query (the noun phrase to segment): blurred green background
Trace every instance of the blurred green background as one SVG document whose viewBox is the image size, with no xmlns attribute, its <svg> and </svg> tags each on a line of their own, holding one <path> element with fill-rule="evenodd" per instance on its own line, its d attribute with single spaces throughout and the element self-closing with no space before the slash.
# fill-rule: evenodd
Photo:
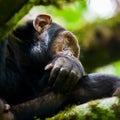
<svg viewBox="0 0 120 120">
<path fill-rule="evenodd" d="M 84 27 L 87 32 L 87 27 L 85 27 L 88 24 L 93 24 L 96 22 L 100 22 L 111 18 L 115 16 L 117 15 L 115 14 L 119 14 L 120 9 L 119 7 L 120 1 L 118 0 L 79 0 L 72 1 L 68 3 L 65 2 L 67 1 L 58 0 L 59 4 L 58 6 L 50 5 L 46 7 L 47 6 L 36 6 L 32 8 L 26 17 L 24 17 L 24 20 L 28 19 L 32 19 L 38 14 L 42 13 L 46 13 L 52 15 L 53 21 L 63 26 L 67 29 L 73 32 L 78 38 L 79 42 L 83 40 L 82 39 L 83 36 L 78 33 L 78 29 L 82 29 L 82 31 Z M 91 72 L 107 73 L 111 74 L 120 75 L 120 60 L 118 60 L 108 63 L 106 62 L 106 65 L 101 66 L 97 67 L 94 70 L 88 71 Z M 82 54 L 82 58 L 84 59 L 84 54 L 80 53 Z M 95 64 L 93 63 L 88 63 L 91 64 Z M 96 55 L 95 58 L 93 59 L 96 59 Z M 90 52 L 89 54 L 91 54 Z M 107 61 L 107 59 L 105 60 Z M 96 62 L 98 62 L 97 60 Z M 92 30 L 92 27 L 91 28 Z M 84 47 L 83 48 L 84 50 Z"/>
<path fill-rule="evenodd" d="M 29 19 L 34 19 L 38 14 L 42 13 L 50 14 L 52 17 L 54 22 L 55 22 L 61 25 L 67 29 L 72 32 L 77 36 L 81 50 L 80 59 L 85 69 L 86 73 L 96 72 L 101 73 L 106 73 L 118 75 L 120 76 L 120 0 L 25 0 L 21 1 L 17 0 L 16 1 L 12 0 L 11 1 L 7 0 L 6 1 L 0 0 L 1 5 L 0 14 L 0 38 L 4 37 L 3 34 L 6 35 L 6 33 L 12 29 L 16 24 L 18 22 L 18 24 L 23 24 L 23 22 L 28 20 Z M 6 10 L 5 8 L 8 8 L 8 4 L 11 4 L 11 8 Z M 24 16 L 22 20 L 19 19 L 23 16 Z"/>
</svg>

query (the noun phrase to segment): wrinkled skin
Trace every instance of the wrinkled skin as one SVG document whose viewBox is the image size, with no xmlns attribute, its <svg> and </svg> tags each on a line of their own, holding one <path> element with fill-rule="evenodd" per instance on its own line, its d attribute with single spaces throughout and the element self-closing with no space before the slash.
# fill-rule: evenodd
<svg viewBox="0 0 120 120">
<path fill-rule="evenodd" d="M 55 59 L 53 59 L 52 63 L 49 64 L 45 67 L 49 69 L 51 68 L 52 69 L 50 74 L 49 81 L 49 85 L 52 86 L 53 86 L 54 90 L 57 92 L 66 92 L 64 91 L 68 92 L 72 90 L 82 77 L 84 73 L 82 72 L 84 71 L 82 66 L 80 62 L 75 58 L 71 56 L 67 56 L 67 57 L 62 55 L 60 56 L 55 57 Z"/>
</svg>

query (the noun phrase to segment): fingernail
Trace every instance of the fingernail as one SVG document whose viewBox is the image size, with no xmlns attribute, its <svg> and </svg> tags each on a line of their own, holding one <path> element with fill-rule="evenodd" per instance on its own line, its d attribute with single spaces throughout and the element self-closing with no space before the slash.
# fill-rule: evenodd
<svg viewBox="0 0 120 120">
<path fill-rule="evenodd" d="M 53 65 L 51 62 L 50 64 L 46 65 L 44 69 L 45 70 L 47 70 L 52 69 Z"/>
</svg>

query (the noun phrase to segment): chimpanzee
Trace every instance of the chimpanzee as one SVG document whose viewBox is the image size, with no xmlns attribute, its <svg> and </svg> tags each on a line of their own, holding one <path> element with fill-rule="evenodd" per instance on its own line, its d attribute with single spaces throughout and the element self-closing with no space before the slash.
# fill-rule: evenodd
<svg viewBox="0 0 120 120">
<path fill-rule="evenodd" d="M 57 24 L 53 22 L 50 16 L 45 14 L 41 14 L 36 17 L 36 19 L 32 21 L 28 21 L 25 25 L 20 25 L 10 34 L 6 40 L 1 40 L 0 43 L 0 94 L 2 110 L 1 114 L 3 115 L 7 112 L 9 117 L 8 120 L 33 120 L 33 116 L 45 117 L 51 114 L 56 112 L 60 107 L 69 103 L 75 103 L 79 102 L 83 103 L 88 101 L 94 99 L 115 95 L 119 93 L 120 82 L 120 78 L 115 76 L 96 74 L 85 75 L 83 67 L 79 60 L 80 50 L 77 39 L 73 34 Z M 11 109 L 12 113 L 11 114 L 10 109 L 9 104 L 13 107 Z M 12 117 L 14 113 L 15 118 Z M 3 116 L 3 120 L 7 120 L 4 118 Z"/>
<path fill-rule="evenodd" d="M 9 35 L 8 39 L 1 41 L 0 46 L 0 56 L 1 54 L 0 63 L 0 97 L 4 99 L 6 102 L 12 106 L 30 100 L 39 96 L 44 92 L 52 89 L 56 92 L 68 92 L 76 85 L 83 74 L 83 68 L 77 57 L 79 56 L 79 49 L 78 42 L 75 36 L 70 32 L 66 30 L 62 27 L 52 22 L 51 16 L 42 14 L 37 16 L 37 18 L 33 21 L 29 21 L 24 25 L 18 27 Z"/>
</svg>

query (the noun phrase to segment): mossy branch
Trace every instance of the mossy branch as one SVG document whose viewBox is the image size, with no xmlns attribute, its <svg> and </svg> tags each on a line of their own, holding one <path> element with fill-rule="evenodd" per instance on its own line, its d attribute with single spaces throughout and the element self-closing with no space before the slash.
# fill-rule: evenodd
<svg viewBox="0 0 120 120">
<path fill-rule="evenodd" d="M 108 98 L 97 100 L 91 101 L 87 103 L 81 105 L 75 106 L 70 107 L 72 108 L 67 108 L 66 110 L 62 111 L 56 115 L 50 118 L 46 118 L 46 120 L 111 120 L 109 119 L 114 120 L 119 120 L 120 118 L 120 98 L 118 97 L 110 97 L 112 98 Z"/>
</svg>

